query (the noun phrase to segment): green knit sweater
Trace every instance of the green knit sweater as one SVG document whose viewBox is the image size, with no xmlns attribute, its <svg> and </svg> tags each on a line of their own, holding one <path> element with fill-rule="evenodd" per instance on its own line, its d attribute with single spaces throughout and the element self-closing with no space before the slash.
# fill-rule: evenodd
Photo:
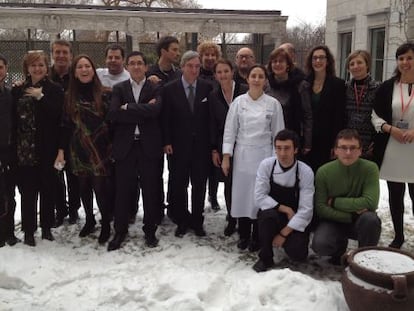
<svg viewBox="0 0 414 311">
<path fill-rule="evenodd" d="M 358 159 L 355 163 L 349 166 L 344 166 L 339 160 L 335 160 L 324 165 L 318 169 L 315 179 L 315 206 L 317 214 L 320 219 L 325 219 L 345 223 L 352 223 L 352 215 L 360 210 L 365 209 L 372 211 L 376 210 L 378 206 L 380 188 L 379 187 L 379 170 L 375 163 L 364 159 Z M 331 206 L 328 205 L 329 198 L 333 198 Z"/>
</svg>

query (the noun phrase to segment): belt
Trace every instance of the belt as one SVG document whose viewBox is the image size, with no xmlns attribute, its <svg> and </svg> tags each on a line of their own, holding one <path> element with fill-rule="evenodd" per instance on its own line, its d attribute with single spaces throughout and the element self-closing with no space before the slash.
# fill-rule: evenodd
<svg viewBox="0 0 414 311">
<path fill-rule="evenodd" d="M 140 135 L 138 134 L 134 134 L 134 139 L 135 141 L 140 140 Z"/>
</svg>

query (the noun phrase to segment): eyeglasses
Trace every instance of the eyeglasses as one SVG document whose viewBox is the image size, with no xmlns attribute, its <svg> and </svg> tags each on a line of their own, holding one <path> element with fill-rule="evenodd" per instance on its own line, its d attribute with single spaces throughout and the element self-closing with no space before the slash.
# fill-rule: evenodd
<svg viewBox="0 0 414 311">
<path fill-rule="evenodd" d="M 337 146 L 336 148 L 344 152 L 355 152 L 355 151 L 360 149 L 362 147 L 354 146 Z"/>
<path fill-rule="evenodd" d="M 320 61 L 324 61 L 328 58 L 324 55 L 319 55 L 321 56 L 314 56 L 312 57 L 312 61 L 315 62 L 319 60 Z"/>
<path fill-rule="evenodd" d="M 241 59 L 253 59 L 253 56 L 251 55 L 237 55 L 236 58 Z"/>
</svg>

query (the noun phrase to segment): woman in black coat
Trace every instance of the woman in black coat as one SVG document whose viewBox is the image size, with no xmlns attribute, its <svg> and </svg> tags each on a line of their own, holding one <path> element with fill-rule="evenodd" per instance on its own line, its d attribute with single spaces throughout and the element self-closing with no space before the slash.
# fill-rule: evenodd
<svg viewBox="0 0 414 311">
<path fill-rule="evenodd" d="M 64 96 L 62 88 L 48 79 L 48 55 L 42 51 L 29 51 L 23 58 L 23 72 L 26 78 L 22 85 L 14 87 L 12 91 L 15 111 L 17 158 L 17 183 L 21 196 L 22 229 L 24 233 L 24 243 L 30 246 L 35 246 L 34 233 L 37 229 L 37 198 L 40 193 L 40 225 L 42 229 L 42 239 L 55 240 L 50 230 L 54 223 L 54 208 L 57 179 L 57 175 L 54 165 L 60 138 L 60 125 Z"/>
<path fill-rule="evenodd" d="M 211 121 L 210 125 L 213 150 L 212 153 L 212 159 L 213 163 L 217 168 L 221 168 L 223 136 L 227 113 L 232 102 L 236 97 L 247 92 L 249 86 L 233 81 L 234 71 L 233 64 L 229 61 L 224 59 L 219 59 L 214 66 L 214 71 L 215 77 L 219 84 L 210 94 L 208 100 L 210 104 L 210 111 Z M 228 177 L 223 176 L 224 180 L 224 192 L 227 210 L 227 219 L 228 223 L 224 231 L 225 236 L 229 236 L 235 232 L 236 224 L 236 219 L 230 216 L 231 200 L 231 193 L 232 183 L 231 178 L 232 174 L 228 174 Z"/>
<path fill-rule="evenodd" d="M 311 85 L 310 92 L 313 119 L 312 140 L 312 149 L 306 156 L 305 160 L 312 168 L 315 173 L 319 167 L 332 159 L 333 155 L 332 151 L 336 135 L 344 127 L 345 101 L 345 81 L 335 76 L 335 63 L 332 54 L 327 46 L 316 46 L 309 53 L 306 60 L 306 69 L 308 73 L 308 80 Z"/>
</svg>

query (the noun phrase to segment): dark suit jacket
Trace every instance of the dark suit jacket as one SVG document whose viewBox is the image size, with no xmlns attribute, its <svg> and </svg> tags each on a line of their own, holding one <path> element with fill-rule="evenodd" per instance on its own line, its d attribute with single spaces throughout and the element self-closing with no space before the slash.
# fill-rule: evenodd
<svg viewBox="0 0 414 311">
<path fill-rule="evenodd" d="M 219 84 L 209 95 L 208 99 L 210 108 L 210 122 L 211 140 L 212 148 L 219 151 L 221 153 L 222 149 L 224 129 L 225 125 L 226 118 L 229 108 L 229 106 L 224 98 L 222 90 Z M 236 82 L 232 101 L 233 100 L 240 95 L 246 93 L 248 90 L 248 86 L 245 84 L 240 84 Z"/>
<path fill-rule="evenodd" d="M 158 87 L 147 80 L 144 84 L 139 97 L 138 103 L 136 103 L 134 98 L 130 80 L 126 80 L 115 85 L 113 88 L 110 108 L 107 119 L 112 122 L 113 130 L 113 156 L 115 160 L 120 160 L 124 159 L 130 150 L 134 142 L 134 134 L 137 123 L 140 131 L 140 139 L 146 156 L 152 158 L 162 157 L 162 143 L 159 116 L 161 109 L 161 99 Z M 122 110 L 120 107 L 128 102 L 127 110 Z M 153 99 L 157 100 L 155 104 L 148 103 Z"/>
<path fill-rule="evenodd" d="M 211 84 L 199 78 L 197 81 L 194 105 L 194 112 L 191 111 L 186 95 L 183 84 L 181 79 L 170 82 L 163 87 L 162 94 L 163 105 L 162 110 L 162 119 L 163 145 L 172 145 L 174 156 L 187 155 L 195 152 L 197 150 L 192 150 L 192 143 L 195 142 L 198 149 L 202 153 L 206 152 L 209 157 L 211 148 L 209 133 L 209 107 L 208 96 L 212 89 Z"/>
</svg>

